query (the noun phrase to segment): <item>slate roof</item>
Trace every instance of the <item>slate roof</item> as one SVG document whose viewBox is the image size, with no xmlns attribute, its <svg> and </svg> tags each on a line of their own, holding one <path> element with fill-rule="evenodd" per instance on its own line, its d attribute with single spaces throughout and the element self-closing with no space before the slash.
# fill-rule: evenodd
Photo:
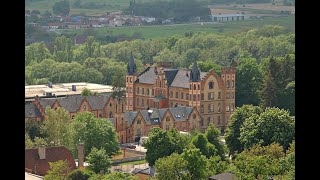
<svg viewBox="0 0 320 180">
<path fill-rule="evenodd" d="M 108 100 L 111 95 L 110 94 L 106 96 L 87 96 L 85 97 L 88 101 L 90 105 L 92 110 L 99 110 L 103 109 L 106 104 Z"/>
<path fill-rule="evenodd" d="M 170 108 L 169 109 L 169 110 L 173 116 L 175 121 L 186 121 L 188 117 L 192 111 L 193 108 L 192 107 L 180 106 L 176 106 L 178 107 Z"/>
<path fill-rule="evenodd" d="M 146 68 L 143 72 L 138 75 L 138 80 L 137 78 L 136 82 L 148 84 L 154 84 L 155 82 L 155 80 L 157 76 L 154 71 L 151 67 L 147 67 L 149 68 Z"/>
<path fill-rule="evenodd" d="M 165 76 L 167 79 L 168 88 L 170 85 L 171 87 L 171 85 L 177 74 L 179 70 L 177 69 L 168 69 L 166 70 L 166 69 L 164 70 Z"/>
<path fill-rule="evenodd" d="M 47 106 L 50 106 L 51 109 L 51 107 L 55 101 L 55 99 L 41 99 L 43 98 L 39 99 L 39 101 L 41 105 L 45 110 Z"/>
<path fill-rule="evenodd" d="M 173 87 L 189 88 L 189 76 L 188 78 L 190 71 L 182 69 L 180 69 L 177 73 L 171 85 Z M 188 73 L 188 77 L 187 75 Z"/>
<path fill-rule="evenodd" d="M 32 118 L 37 117 L 41 117 L 41 114 L 38 109 L 33 103 L 28 103 L 30 104 L 26 104 L 25 107 L 25 117 Z"/>
<path fill-rule="evenodd" d="M 71 96 L 65 96 L 67 97 L 57 99 L 61 107 L 62 107 L 69 112 L 76 112 L 79 107 L 81 103 L 84 98 L 83 96 L 79 95 L 73 95 Z"/>
<path fill-rule="evenodd" d="M 131 125 L 133 121 L 137 114 L 137 112 L 135 111 L 128 111 L 130 112 L 125 112 L 125 117 L 127 121 L 128 125 Z"/>
</svg>

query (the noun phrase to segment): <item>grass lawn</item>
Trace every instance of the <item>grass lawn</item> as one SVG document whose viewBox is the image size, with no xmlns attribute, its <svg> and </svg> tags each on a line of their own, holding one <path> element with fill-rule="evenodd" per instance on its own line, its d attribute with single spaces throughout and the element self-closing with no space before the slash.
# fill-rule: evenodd
<svg viewBox="0 0 320 180">
<path fill-rule="evenodd" d="M 192 24 L 186 24 L 164 25 L 137 26 L 129 27 L 112 27 L 96 28 L 96 31 L 100 34 L 104 34 L 106 35 L 111 33 L 113 35 L 125 34 L 130 36 L 134 33 L 141 33 L 145 39 L 154 39 L 168 37 L 174 35 L 184 36 L 184 32 L 208 32 L 229 33 L 233 33 L 255 28 L 261 27 L 268 24 L 273 25 L 280 25 L 289 28 L 293 33 L 295 29 L 295 15 L 287 15 L 289 16 L 273 17 L 265 17 L 262 19 L 254 19 L 242 21 L 235 21 L 219 23 L 204 23 L 204 25 L 200 25 L 200 23 Z M 68 29 L 59 31 L 67 34 L 72 33 L 70 34 L 81 33 L 82 29 Z"/>
<path fill-rule="evenodd" d="M 128 162 L 117 164 L 117 166 L 119 165 L 123 165 L 134 164 L 132 165 L 142 164 L 146 163 L 146 160 L 137 160 L 139 161 L 134 161 Z"/>
</svg>

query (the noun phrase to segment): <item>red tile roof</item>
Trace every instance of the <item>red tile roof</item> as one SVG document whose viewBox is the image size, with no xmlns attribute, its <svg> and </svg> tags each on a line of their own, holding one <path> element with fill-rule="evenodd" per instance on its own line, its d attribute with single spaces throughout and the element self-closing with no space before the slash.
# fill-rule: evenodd
<svg viewBox="0 0 320 180">
<path fill-rule="evenodd" d="M 47 172 L 50 168 L 49 162 L 55 162 L 61 160 L 66 160 L 69 162 L 69 166 L 71 170 L 75 169 L 76 165 L 73 157 L 72 152 L 65 147 L 61 146 L 57 146 L 59 147 L 46 147 L 46 158 L 44 159 L 39 160 L 38 148 L 29 149 L 25 149 L 25 169 L 29 171 L 32 170 L 32 173 L 38 175 L 43 176 L 47 174 Z"/>
</svg>

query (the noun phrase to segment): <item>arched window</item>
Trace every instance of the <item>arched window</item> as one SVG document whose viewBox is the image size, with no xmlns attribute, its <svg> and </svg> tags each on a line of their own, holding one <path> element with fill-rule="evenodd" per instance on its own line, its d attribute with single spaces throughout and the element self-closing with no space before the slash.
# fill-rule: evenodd
<svg viewBox="0 0 320 180">
<path fill-rule="evenodd" d="M 139 120 L 141 119 L 137 120 L 137 124 L 141 124 L 141 120 Z"/>
<path fill-rule="evenodd" d="M 234 84 L 234 80 L 232 80 L 232 88 L 234 88 L 235 82 Z"/>
<path fill-rule="evenodd" d="M 209 82 L 208 86 L 209 84 L 209 89 L 214 89 L 214 82 L 210 81 L 212 82 Z"/>
<path fill-rule="evenodd" d="M 171 120 L 170 119 L 168 116 L 166 119 L 167 122 Z"/>
<path fill-rule="evenodd" d="M 227 88 L 230 88 L 230 81 L 228 79 L 227 84 Z"/>
</svg>

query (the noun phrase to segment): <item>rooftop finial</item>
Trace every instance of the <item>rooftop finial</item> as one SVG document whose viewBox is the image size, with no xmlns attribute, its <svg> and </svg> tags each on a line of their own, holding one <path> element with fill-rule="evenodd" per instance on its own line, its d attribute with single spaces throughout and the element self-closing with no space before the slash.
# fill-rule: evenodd
<svg viewBox="0 0 320 180">
<path fill-rule="evenodd" d="M 136 72 L 136 65 L 134 61 L 134 59 L 132 51 L 131 52 L 130 58 L 127 68 L 127 73 L 130 75 L 134 75 Z"/>
</svg>

